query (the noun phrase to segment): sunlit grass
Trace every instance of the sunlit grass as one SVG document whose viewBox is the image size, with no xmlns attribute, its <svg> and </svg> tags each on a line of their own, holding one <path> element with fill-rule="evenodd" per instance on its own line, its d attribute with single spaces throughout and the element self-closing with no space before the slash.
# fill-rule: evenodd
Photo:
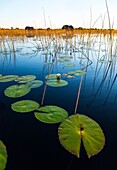
<svg viewBox="0 0 117 170">
<path fill-rule="evenodd" d="M 105 34 L 110 34 L 110 29 L 96 29 L 98 28 L 93 29 L 89 29 L 83 28 L 84 29 L 80 28 L 82 29 L 78 28 L 80 29 L 67 30 L 63 29 L 36 29 L 32 30 L 18 29 L 0 29 L 0 36 L 3 37 L 5 36 L 14 37 L 12 36 L 16 37 L 23 36 L 21 37 L 25 36 L 29 37 L 38 36 L 56 35 L 60 36 L 63 35 L 72 36 L 75 34 L 102 34 L 107 35 Z M 112 29 L 112 31 L 111 29 L 112 34 L 117 34 L 117 30 Z"/>
</svg>

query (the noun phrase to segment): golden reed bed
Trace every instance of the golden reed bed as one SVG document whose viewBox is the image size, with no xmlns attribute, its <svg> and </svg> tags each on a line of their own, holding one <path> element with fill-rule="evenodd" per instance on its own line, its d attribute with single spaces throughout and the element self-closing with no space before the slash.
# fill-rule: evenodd
<svg viewBox="0 0 117 170">
<path fill-rule="evenodd" d="M 18 29 L 0 29 L 0 36 L 2 37 L 7 36 L 11 37 L 16 36 L 14 37 L 21 36 L 33 37 L 36 36 L 47 36 L 51 35 L 49 36 L 53 35 L 62 36 L 60 35 L 64 36 L 63 35 L 70 37 L 68 36 L 72 36 L 76 34 L 104 34 L 104 35 L 112 33 L 110 34 L 117 34 L 117 30 L 111 29 L 113 30 L 105 29 L 75 29 L 71 30 L 59 29 L 36 29 L 32 30 Z"/>
</svg>

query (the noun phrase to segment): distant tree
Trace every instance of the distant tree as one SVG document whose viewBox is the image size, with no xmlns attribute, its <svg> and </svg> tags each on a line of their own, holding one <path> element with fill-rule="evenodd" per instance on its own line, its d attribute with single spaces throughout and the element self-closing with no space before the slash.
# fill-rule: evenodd
<svg viewBox="0 0 117 170">
<path fill-rule="evenodd" d="M 68 29 L 69 26 L 67 25 L 65 25 L 61 28 L 64 29 Z"/>
<path fill-rule="evenodd" d="M 79 30 L 83 30 L 83 28 L 82 27 L 78 27 Z"/>
<path fill-rule="evenodd" d="M 31 26 L 27 26 L 26 25 L 25 30 L 33 30 L 35 29 Z"/>
<path fill-rule="evenodd" d="M 11 30 L 13 30 L 13 27 L 11 27 Z"/>
<path fill-rule="evenodd" d="M 47 30 L 48 30 L 52 29 L 48 27 Z"/>
<path fill-rule="evenodd" d="M 73 30 L 75 28 L 71 25 L 69 25 L 68 28 L 69 30 Z"/>
<path fill-rule="evenodd" d="M 64 29 L 69 30 L 73 30 L 75 28 L 71 25 L 65 25 L 61 28 Z"/>
</svg>

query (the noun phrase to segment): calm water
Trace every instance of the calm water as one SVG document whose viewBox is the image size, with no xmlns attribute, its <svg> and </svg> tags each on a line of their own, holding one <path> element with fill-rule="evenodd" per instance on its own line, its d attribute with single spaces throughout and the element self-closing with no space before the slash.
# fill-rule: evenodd
<svg viewBox="0 0 117 170">
<path fill-rule="evenodd" d="M 48 39 L 50 45 L 48 48 L 50 54 L 43 54 L 47 51 L 42 49 L 36 49 L 38 43 L 42 48 L 42 42 L 44 47 L 47 45 L 44 38 L 38 40 L 31 38 L 23 40 L 25 41 L 18 40 L 14 40 L 16 52 L 4 53 L 4 48 L 1 46 L 0 61 L 0 74 L 5 75 L 15 74 L 20 76 L 27 75 L 35 75 L 37 79 L 42 80 L 45 84 L 45 77 L 50 69 L 51 65 L 47 63 L 53 61 L 55 54 L 55 45 L 58 44 L 61 49 L 61 53 L 57 52 L 56 59 L 51 71 L 51 73 L 66 73 L 71 70 L 86 68 L 86 74 L 83 79 L 79 103 L 77 113 L 85 114 L 99 123 L 103 130 L 105 135 L 106 141 L 104 149 L 97 155 L 88 159 L 83 147 L 81 149 L 81 156 L 79 159 L 64 149 L 59 142 L 58 133 L 57 133 L 59 124 L 54 125 L 50 125 L 39 122 L 34 116 L 33 112 L 23 114 L 14 112 L 10 107 L 12 103 L 24 99 L 34 100 L 41 104 L 44 85 L 38 88 L 32 89 L 30 93 L 23 97 L 15 99 L 9 98 L 4 95 L 4 91 L 9 85 L 18 84 L 13 81 L 12 82 L 0 83 L 0 139 L 3 141 L 7 148 L 8 158 L 6 170 L 114 170 L 116 166 L 117 145 L 116 147 L 117 139 L 116 133 L 117 129 L 117 82 L 116 78 L 117 74 L 117 66 L 116 62 L 117 58 L 115 49 L 112 53 L 113 62 L 107 62 L 110 56 L 109 55 L 108 44 L 105 39 L 99 41 L 100 37 L 93 37 L 89 45 L 84 44 L 85 38 L 82 41 L 82 37 L 76 37 L 75 39 L 71 39 L 67 41 L 59 39 L 52 41 Z M 76 77 L 69 79 L 63 76 L 61 77 L 68 82 L 68 86 L 57 88 L 47 86 L 46 94 L 44 101 L 44 105 L 54 105 L 59 106 L 67 110 L 70 116 L 74 112 L 78 89 L 81 77 Z M 65 66 L 65 63 L 57 61 L 57 60 L 66 55 L 67 56 L 72 56 L 69 62 L 75 64 L 75 66 Z M 6 47 L 7 47 L 8 42 L 11 47 L 11 40 L 7 40 Z M 100 60 L 104 60 L 104 62 L 100 62 Z M 70 44 L 73 44 L 72 48 Z"/>
</svg>

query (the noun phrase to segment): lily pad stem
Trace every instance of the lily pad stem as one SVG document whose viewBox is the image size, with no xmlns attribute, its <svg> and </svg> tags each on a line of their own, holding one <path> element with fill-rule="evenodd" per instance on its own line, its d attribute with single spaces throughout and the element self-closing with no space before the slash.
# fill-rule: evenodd
<svg viewBox="0 0 117 170">
<path fill-rule="evenodd" d="M 78 105 L 80 94 L 82 83 L 83 75 L 82 75 L 80 80 L 80 84 L 78 90 L 77 98 L 75 108 L 74 114 L 76 114 L 78 106 Z"/>
</svg>

